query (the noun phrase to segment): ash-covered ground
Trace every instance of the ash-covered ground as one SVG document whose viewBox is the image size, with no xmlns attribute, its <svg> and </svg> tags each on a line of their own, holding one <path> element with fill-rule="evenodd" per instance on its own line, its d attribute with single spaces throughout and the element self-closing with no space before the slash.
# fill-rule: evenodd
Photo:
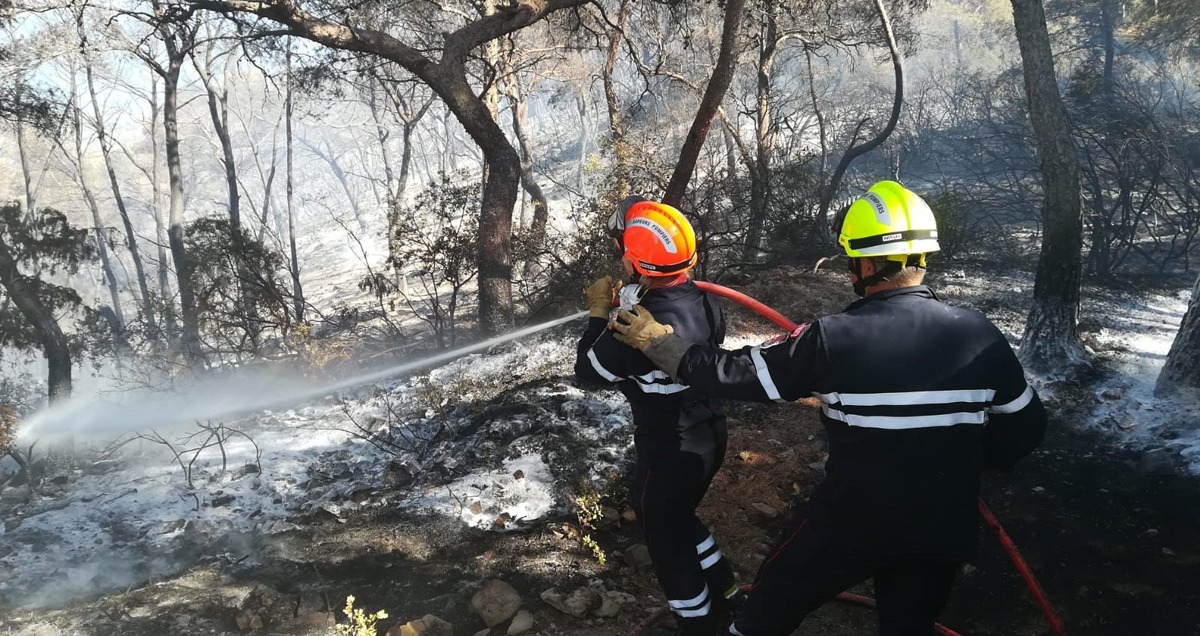
<svg viewBox="0 0 1200 636">
<path fill-rule="evenodd" d="M 365 610 L 387 609 L 386 629 L 431 615 L 453 624 L 453 634 L 487 633 L 484 615 L 471 601 L 489 578 L 507 582 L 539 634 L 625 634 L 662 606 L 622 491 L 632 438 L 628 407 L 617 392 L 586 390 L 572 378 L 576 325 L 569 325 L 407 378 L 379 383 L 286 410 L 220 423 L 221 446 L 205 445 L 213 428 L 163 433 L 170 446 L 145 437 L 91 448 L 69 483 L 6 487 L 0 493 L 0 634 L 327 634 L 350 593 Z M 1200 582 L 1183 574 L 1196 563 L 1197 481 L 1186 469 L 1200 469 L 1193 404 L 1153 398 L 1153 383 L 1187 304 L 1189 283 L 1180 279 L 1126 289 L 1088 288 L 1081 330 L 1096 365 L 1083 379 L 1043 378 L 1038 384 L 1055 416 L 1052 438 L 1016 475 L 989 480 L 988 499 L 1041 576 L 1074 634 L 1180 634 L 1200 623 Z M 813 406 L 800 403 L 782 407 L 732 406 L 730 455 L 703 509 L 743 576 L 748 578 L 786 517 L 786 508 L 820 479 L 825 446 Z M 1042 634 L 1046 630 L 1001 552 L 989 549 L 966 571 L 944 622 L 968 634 Z M 935 273 L 930 282 L 945 301 L 979 308 L 1018 344 L 1033 280 L 1027 272 L 972 264 Z M 841 273 L 780 270 L 741 288 L 800 321 L 838 310 L 853 299 Z M 797 633 L 858 635 L 874 630 L 869 612 L 830 605 Z M 773 336 L 769 324 L 733 309 L 731 347 Z M 507 633 L 508 618 L 490 633 Z"/>
</svg>

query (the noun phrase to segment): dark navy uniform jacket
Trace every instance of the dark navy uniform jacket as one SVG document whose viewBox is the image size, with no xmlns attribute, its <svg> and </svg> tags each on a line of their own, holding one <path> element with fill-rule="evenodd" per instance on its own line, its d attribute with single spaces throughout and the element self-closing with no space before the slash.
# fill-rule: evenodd
<svg viewBox="0 0 1200 636">
<path fill-rule="evenodd" d="M 1007 340 L 991 322 L 976 311 L 944 305 L 928 287 L 916 286 L 879 292 L 852 304 L 844 311 L 804 325 L 778 343 L 727 351 L 710 346 L 692 346 L 679 364 L 678 380 L 718 397 L 762 402 L 817 397 L 830 444 L 825 479 L 812 494 L 807 511 L 813 529 L 838 541 L 885 553 L 916 558 L 959 560 L 971 559 L 977 550 L 980 471 L 986 468 L 1008 469 L 1042 442 L 1047 423 L 1045 411 Z"/>
<path fill-rule="evenodd" d="M 615 340 L 604 319 L 591 318 L 585 332 L 579 341 L 575 371 L 581 381 L 604 384 L 615 384 L 630 401 L 638 441 L 660 435 L 665 438 L 678 438 L 678 434 L 698 424 L 725 421 L 719 401 L 710 399 L 707 395 L 677 381 L 659 369 L 639 351 Z M 638 302 L 651 311 L 657 321 L 671 325 L 677 334 L 691 342 L 717 347 L 725 340 L 725 321 L 720 305 L 690 281 L 671 287 L 648 289 Z"/>
</svg>

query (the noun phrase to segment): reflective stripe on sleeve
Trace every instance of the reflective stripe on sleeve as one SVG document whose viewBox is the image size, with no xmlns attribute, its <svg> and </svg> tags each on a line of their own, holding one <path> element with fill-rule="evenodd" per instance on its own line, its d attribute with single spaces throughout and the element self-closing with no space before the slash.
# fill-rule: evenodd
<svg viewBox="0 0 1200 636">
<path fill-rule="evenodd" d="M 696 546 L 697 554 L 701 554 L 705 552 L 714 545 L 715 545 L 715 541 L 711 535 L 706 539 L 706 540 Z"/>
<path fill-rule="evenodd" d="M 736 624 L 731 624 L 729 628 L 729 634 L 733 636 L 746 636 L 736 628 Z"/>
<path fill-rule="evenodd" d="M 594 349 L 588 349 L 587 356 L 595 371 L 602 377 L 610 382 L 618 382 L 622 379 L 609 371 L 601 364 L 596 355 Z"/>
<path fill-rule="evenodd" d="M 1009 414 L 1017 412 L 1023 409 L 1032 401 L 1034 394 L 1032 387 L 1026 385 L 1025 390 L 1015 399 L 1007 403 L 998 405 L 994 405 L 987 410 L 991 413 L 998 414 Z"/>
<path fill-rule="evenodd" d="M 761 352 L 761 347 L 753 347 L 750 352 L 751 357 L 754 362 L 757 376 L 768 398 L 778 402 L 786 402 L 782 398 L 771 376 Z"/>
</svg>

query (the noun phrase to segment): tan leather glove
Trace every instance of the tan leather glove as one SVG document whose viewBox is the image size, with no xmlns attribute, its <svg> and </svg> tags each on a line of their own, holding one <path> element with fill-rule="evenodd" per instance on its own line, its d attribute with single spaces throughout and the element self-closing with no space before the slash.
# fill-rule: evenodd
<svg viewBox="0 0 1200 636">
<path fill-rule="evenodd" d="M 639 305 L 630 310 L 622 310 L 614 321 L 609 326 L 619 333 L 614 336 L 618 341 L 645 352 L 656 338 L 674 333 L 673 327 L 656 322 L 650 311 Z"/>
<path fill-rule="evenodd" d="M 615 291 L 611 275 L 597 280 L 584 290 L 584 296 L 590 317 L 608 319 L 613 306 Z M 621 283 L 617 283 L 618 289 Z"/>
</svg>

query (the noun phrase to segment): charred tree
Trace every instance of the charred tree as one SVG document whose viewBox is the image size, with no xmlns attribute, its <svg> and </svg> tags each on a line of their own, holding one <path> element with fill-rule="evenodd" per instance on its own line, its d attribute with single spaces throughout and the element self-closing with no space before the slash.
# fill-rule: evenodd
<svg viewBox="0 0 1200 636">
<path fill-rule="evenodd" d="M 1016 30 L 1021 52 L 1030 118 L 1039 155 L 1044 196 L 1042 215 L 1044 234 L 1034 290 L 1033 305 L 1027 320 L 1020 356 L 1028 367 L 1039 371 L 1082 360 L 1082 349 L 1079 344 L 1077 330 L 1082 272 L 1082 193 L 1078 157 L 1059 90 L 1042 0 L 1012 0 Z"/>
<path fill-rule="evenodd" d="M 880 19 L 892 63 L 895 80 L 895 89 L 891 113 L 885 127 L 870 140 L 860 145 L 855 145 L 858 139 L 852 139 L 850 147 L 839 161 L 830 180 L 822 190 L 817 221 L 817 229 L 823 244 L 833 243 L 833 232 L 840 232 L 841 218 L 836 219 L 831 229 L 828 225 L 830 208 L 840 188 L 842 180 L 853 161 L 882 145 L 893 133 L 898 123 L 903 108 L 905 96 L 905 73 L 904 62 L 899 49 L 890 17 L 882 0 L 875 0 L 876 11 Z M 824 150 L 824 123 L 819 121 L 822 132 L 822 145 Z M 814 88 L 813 102 L 816 103 Z"/>
<path fill-rule="evenodd" d="M 1155 395 L 1160 397 L 1176 393 L 1182 388 L 1195 389 L 1200 388 L 1200 278 L 1198 278 L 1192 290 L 1192 296 L 1176 337 L 1168 354 L 1166 362 L 1157 380 L 1155 387 Z"/>
<path fill-rule="evenodd" d="M 663 197 L 663 202 L 676 207 L 681 204 L 713 120 L 717 114 L 734 74 L 737 54 L 736 39 L 744 12 L 745 0 L 727 0 L 719 54 L 716 64 L 680 153 L 680 157 Z"/>
</svg>

